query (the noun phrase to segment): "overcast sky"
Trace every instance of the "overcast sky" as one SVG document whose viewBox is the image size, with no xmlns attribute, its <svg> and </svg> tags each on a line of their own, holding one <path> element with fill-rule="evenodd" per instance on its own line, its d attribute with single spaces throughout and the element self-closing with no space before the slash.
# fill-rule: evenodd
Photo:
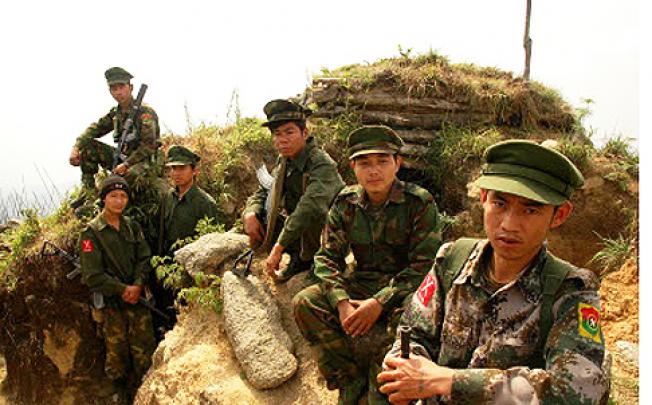
<svg viewBox="0 0 652 405">
<path fill-rule="evenodd" d="M 494 1 L 479 0 L 433 1 L 277 1 L 260 3 L 243 1 L 216 2 L 106 1 L 5 1 L 0 6 L 0 76 L 3 81 L 0 103 L 0 133 L 3 149 L 0 169 L 0 192 L 40 185 L 37 167 L 57 185 L 72 185 L 79 181 L 79 171 L 67 164 L 70 147 L 86 126 L 107 112 L 113 104 L 102 73 L 110 66 L 121 66 L 133 73 L 136 87 L 143 82 L 150 86 L 145 101 L 157 110 L 163 129 L 181 133 L 186 132 L 185 103 L 194 122 L 224 123 L 234 88 L 239 91 L 242 114 L 262 116 L 262 106 L 270 99 L 291 96 L 301 92 L 321 67 L 335 68 L 345 64 L 367 62 L 398 55 L 398 44 L 419 54 L 431 48 L 449 57 L 452 62 L 471 62 L 521 73 L 523 63 L 522 41 L 526 0 Z M 532 78 L 559 90 L 568 101 L 579 107 L 582 98 L 594 99 L 590 124 L 598 130 L 597 139 L 612 134 L 638 137 L 638 72 L 639 36 L 638 5 L 637 1 L 576 0 L 533 0 L 531 35 L 533 41 Z"/>
</svg>

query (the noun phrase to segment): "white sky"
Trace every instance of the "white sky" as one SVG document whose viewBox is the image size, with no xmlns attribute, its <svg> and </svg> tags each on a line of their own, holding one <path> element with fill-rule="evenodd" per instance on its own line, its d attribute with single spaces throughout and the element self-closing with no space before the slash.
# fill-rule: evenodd
<svg viewBox="0 0 652 405">
<path fill-rule="evenodd" d="M 434 1 L 283 1 L 265 2 L 237 1 L 223 2 L 107 1 L 4 1 L 0 7 L 0 76 L 3 80 L 0 102 L 0 134 L 4 151 L 0 166 L 0 192 L 41 185 L 36 166 L 58 185 L 70 185 L 79 181 L 79 170 L 67 165 L 68 153 L 76 137 L 113 105 L 102 73 L 110 66 L 123 66 L 133 74 L 136 88 L 142 81 L 150 85 L 145 100 L 157 110 L 163 129 L 186 132 L 184 102 L 188 107 L 193 121 L 224 123 L 233 90 L 238 88 L 242 114 L 262 116 L 262 106 L 270 99 L 295 95 L 305 88 L 311 74 L 319 72 L 322 65 L 330 68 L 398 55 L 398 44 L 419 54 L 431 48 L 450 57 L 452 62 L 471 62 L 521 72 L 524 58 L 522 46 L 525 0 L 495 1 L 478 0 Z M 575 0 L 534 0 L 531 30 L 533 41 L 532 78 L 559 90 L 568 101 L 579 107 L 582 97 L 595 100 L 590 124 L 599 130 L 597 138 L 616 133 L 638 138 L 638 5 L 637 1 Z"/>
</svg>

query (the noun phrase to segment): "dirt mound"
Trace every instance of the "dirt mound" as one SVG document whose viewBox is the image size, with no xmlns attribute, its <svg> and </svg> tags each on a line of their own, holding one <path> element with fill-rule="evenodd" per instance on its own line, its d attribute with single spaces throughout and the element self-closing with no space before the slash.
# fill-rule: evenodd
<svg viewBox="0 0 652 405">
<path fill-rule="evenodd" d="M 600 291 L 603 309 L 603 331 L 608 347 L 613 348 L 613 344 L 618 340 L 622 340 L 639 343 L 639 267 L 636 259 L 629 259 L 620 270 L 608 274 L 602 281 Z"/>
<path fill-rule="evenodd" d="M 147 374 L 135 400 L 135 404 L 186 404 L 190 403 L 211 404 L 313 404 L 337 403 L 337 391 L 327 391 L 324 380 L 319 376 L 310 348 L 300 334 L 293 319 L 291 301 L 292 296 L 305 285 L 302 275 L 290 281 L 287 286 L 280 287 L 274 291 L 281 312 L 283 326 L 294 342 L 296 355 L 300 365 L 296 374 L 288 381 L 277 388 L 266 390 L 256 390 L 248 384 L 231 348 L 221 318 L 209 309 L 195 307 L 185 308 L 176 326 L 159 346 L 153 358 L 153 366 Z M 253 266 L 254 272 L 262 267 L 262 261 L 256 261 Z"/>
</svg>

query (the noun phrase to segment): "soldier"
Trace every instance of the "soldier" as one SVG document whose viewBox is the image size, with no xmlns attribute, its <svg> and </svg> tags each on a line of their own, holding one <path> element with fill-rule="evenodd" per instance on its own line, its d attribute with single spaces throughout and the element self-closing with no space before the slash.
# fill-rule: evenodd
<svg viewBox="0 0 652 405">
<path fill-rule="evenodd" d="M 331 207 L 325 229 L 326 239 L 315 258 L 315 273 L 321 283 L 311 286 L 298 293 L 293 300 L 295 318 L 300 330 L 316 352 L 320 371 L 327 381 L 329 389 L 339 388 L 340 404 L 355 404 L 364 394 L 368 376 L 368 370 L 355 361 L 348 337 L 364 336 L 376 323 L 392 323 L 407 296 L 413 291 L 432 265 L 435 253 L 441 243 L 440 221 L 436 204 L 430 193 L 418 186 L 400 181 L 396 176 L 402 161 L 398 153 L 403 142 L 392 129 L 382 126 L 366 126 L 352 132 L 348 140 L 350 165 L 359 184 L 342 189 Z M 351 274 L 344 275 L 346 268 L 345 259 L 351 250 L 357 264 Z"/>
<path fill-rule="evenodd" d="M 275 181 L 271 191 L 266 190 L 262 185 L 248 201 L 243 214 L 244 231 L 249 237 L 250 246 L 256 247 L 262 244 L 264 249 L 272 248 L 266 261 L 266 271 L 278 282 L 285 282 L 294 275 L 311 268 L 313 257 L 319 246 L 319 237 L 327 215 L 330 204 L 344 184 L 337 170 L 335 162 L 322 150 L 316 146 L 306 127 L 306 119 L 312 112 L 294 102 L 283 100 L 272 100 L 265 105 L 264 110 L 268 120 L 263 125 L 269 128 L 273 136 L 273 144 L 279 155 L 274 173 Z M 277 272 L 283 252 L 290 254 L 290 263 L 282 273 Z"/>
<path fill-rule="evenodd" d="M 122 129 L 129 114 L 134 100 L 132 96 L 133 85 L 129 82 L 133 76 L 125 70 L 119 67 L 113 67 L 104 72 L 112 97 L 119 103 L 96 122 L 90 125 L 77 139 L 72 149 L 69 161 L 72 166 L 80 166 L 82 174 L 82 197 L 75 206 L 81 206 L 85 200 L 93 199 L 95 195 L 95 184 L 94 175 L 98 172 L 99 166 L 111 171 L 114 157 L 115 148 L 101 142 L 96 139 L 112 131 L 115 143 L 119 141 L 122 134 Z M 134 119 L 133 127 L 135 136 L 128 142 L 123 150 L 127 158 L 121 162 L 113 169 L 113 173 L 125 177 L 133 188 L 134 177 L 149 173 L 160 175 L 160 169 L 157 159 L 158 138 L 160 133 L 157 114 L 151 107 L 143 104 L 140 111 L 140 115 Z"/>
<path fill-rule="evenodd" d="M 573 190 L 583 185 L 582 175 L 572 163 L 561 153 L 529 141 L 515 140 L 495 144 L 486 150 L 487 162 L 477 183 L 481 190 L 480 198 L 484 212 L 484 228 L 488 239 L 463 239 L 443 245 L 437 254 L 434 265 L 413 297 L 400 322 L 413 328 L 410 359 L 398 358 L 398 341 L 384 359 L 384 371 L 378 375 L 380 391 L 388 395 L 391 403 L 406 404 L 412 399 L 427 398 L 426 403 L 515 404 L 586 404 L 605 403 L 608 396 L 607 377 L 601 368 L 604 354 L 604 340 L 599 323 L 600 301 L 598 293 L 599 282 L 591 271 L 578 268 L 553 256 L 547 249 L 546 238 L 549 231 L 562 225 L 573 211 L 570 200 Z"/>
<path fill-rule="evenodd" d="M 150 249 L 137 222 L 122 214 L 129 201 L 129 185 L 122 177 L 113 175 L 102 181 L 100 196 L 103 206 L 102 212 L 90 222 L 80 237 L 80 261 L 83 281 L 92 291 L 101 293 L 104 298 L 105 307 L 101 310 L 102 326 L 106 347 L 105 373 L 120 390 L 127 389 L 129 395 L 133 395 L 150 365 L 155 345 L 150 310 L 137 303 L 151 269 L 149 263 Z"/>
<path fill-rule="evenodd" d="M 184 146 L 172 145 L 168 150 L 165 165 L 169 175 L 176 186 L 166 193 L 161 201 L 158 215 L 159 219 L 159 240 L 158 252 L 159 256 L 172 256 L 174 251 L 173 246 L 175 242 L 196 235 L 195 227 L 200 219 L 214 219 L 214 223 L 217 224 L 221 215 L 214 199 L 195 184 L 195 179 L 199 172 L 198 164 L 200 160 L 199 156 Z M 167 313 L 173 321 L 166 323 L 162 322 L 158 317 L 154 317 L 157 331 L 161 328 L 170 329 L 176 319 L 176 313 L 173 307 L 176 294 L 171 288 L 165 288 L 158 280 L 151 283 L 158 308 Z"/>
</svg>

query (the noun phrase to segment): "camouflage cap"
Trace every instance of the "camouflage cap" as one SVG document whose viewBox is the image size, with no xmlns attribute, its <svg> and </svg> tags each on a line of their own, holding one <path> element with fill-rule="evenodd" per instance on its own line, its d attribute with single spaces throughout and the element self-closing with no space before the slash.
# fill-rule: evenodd
<svg viewBox="0 0 652 405">
<path fill-rule="evenodd" d="M 584 182 L 582 174 L 568 158 L 556 150 L 542 146 L 534 142 L 522 140 L 509 140 L 492 145 L 485 151 L 486 163 L 483 167 L 481 176 L 476 183 L 480 188 L 499 191 L 523 197 L 545 204 L 559 205 L 570 198 L 574 190 L 582 186 Z"/>
<path fill-rule="evenodd" d="M 347 144 L 350 160 L 362 155 L 378 153 L 387 154 L 395 154 L 399 153 L 400 149 L 403 145 L 402 139 L 398 136 L 394 130 L 386 126 L 380 125 L 369 125 L 356 129 L 350 133 Z"/>
<path fill-rule="evenodd" d="M 263 110 L 267 117 L 267 121 L 261 125 L 267 127 L 277 122 L 290 121 L 304 121 L 312 114 L 312 110 L 299 104 L 289 100 L 277 99 L 269 102 L 265 105 Z"/>
<path fill-rule="evenodd" d="M 183 146 L 179 145 L 172 145 L 168 150 L 166 158 L 165 166 L 196 165 L 200 161 L 200 157 L 189 149 Z"/>
<path fill-rule="evenodd" d="M 104 75 L 109 85 L 121 83 L 128 84 L 133 76 L 128 72 L 124 69 L 119 67 L 113 67 L 106 70 Z"/>
<path fill-rule="evenodd" d="M 110 175 L 101 182 L 100 189 L 100 199 L 104 201 L 104 199 L 108 193 L 114 190 L 122 190 L 129 194 L 129 185 L 123 177 L 116 175 Z"/>
</svg>

